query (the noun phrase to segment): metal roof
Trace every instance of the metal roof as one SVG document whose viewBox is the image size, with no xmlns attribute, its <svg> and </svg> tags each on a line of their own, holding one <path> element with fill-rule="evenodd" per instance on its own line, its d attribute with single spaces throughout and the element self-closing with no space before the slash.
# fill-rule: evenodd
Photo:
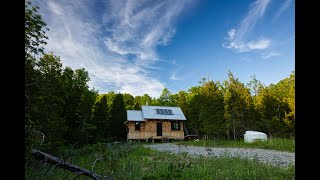
<svg viewBox="0 0 320 180">
<path fill-rule="evenodd" d="M 145 119 L 157 119 L 174 120 L 186 120 L 186 118 L 183 113 L 180 107 L 176 107 L 160 106 L 141 106 L 142 108 L 142 117 Z M 172 114 L 157 114 L 156 109 L 170 109 L 172 112 Z"/>
<path fill-rule="evenodd" d="M 143 117 L 142 116 L 142 112 L 139 110 L 127 110 L 127 120 L 130 121 L 145 121 Z"/>
</svg>

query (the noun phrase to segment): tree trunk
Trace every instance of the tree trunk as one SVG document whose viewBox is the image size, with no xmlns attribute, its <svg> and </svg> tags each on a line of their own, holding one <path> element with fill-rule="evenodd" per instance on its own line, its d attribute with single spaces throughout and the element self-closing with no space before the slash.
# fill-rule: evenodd
<svg viewBox="0 0 320 180">
<path fill-rule="evenodd" d="M 32 156 L 33 154 L 36 158 L 44 160 L 44 161 L 58 166 L 58 167 L 66 169 L 77 174 L 81 174 L 85 176 L 87 176 L 95 180 L 106 179 L 113 179 L 110 177 L 102 177 L 102 176 L 85 169 L 67 162 L 59 158 L 43 152 L 33 149 L 32 150 Z"/>
</svg>

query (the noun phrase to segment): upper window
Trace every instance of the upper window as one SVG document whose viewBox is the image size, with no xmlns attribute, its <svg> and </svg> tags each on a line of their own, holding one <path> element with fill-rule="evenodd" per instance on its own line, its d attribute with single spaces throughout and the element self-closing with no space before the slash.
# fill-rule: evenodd
<svg viewBox="0 0 320 180">
<path fill-rule="evenodd" d="M 179 131 L 180 129 L 180 123 L 178 122 L 172 122 L 171 125 L 171 130 L 174 130 Z"/>
<path fill-rule="evenodd" d="M 135 131 L 140 131 L 141 129 L 141 122 L 136 122 L 135 125 Z"/>
</svg>

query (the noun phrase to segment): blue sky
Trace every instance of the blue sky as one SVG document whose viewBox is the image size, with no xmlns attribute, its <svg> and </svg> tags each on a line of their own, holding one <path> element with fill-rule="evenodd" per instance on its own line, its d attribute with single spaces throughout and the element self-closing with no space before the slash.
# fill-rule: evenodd
<svg viewBox="0 0 320 180">
<path fill-rule="evenodd" d="M 177 0 L 70 0 L 33 0 L 34 4 L 41 6 L 39 11 L 50 30 L 47 34 L 49 38 L 46 52 L 52 51 L 56 55 L 60 56 L 64 66 L 69 66 L 74 69 L 85 68 L 88 72 L 91 79 L 88 86 L 93 87 L 101 93 L 105 93 L 110 91 L 133 94 L 134 96 L 148 94 L 153 97 L 158 97 L 166 86 L 173 94 L 188 89 L 193 86 L 199 85 L 199 80 L 203 77 L 216 81 L 222 81 L 227 79 L 227 73 L 229 69 L 241 82 L 248 83 L 253 75 L 264 84 L 276 83 L 280 80 L 288 77 L 291 72 L 295 70 L 295 13 L 294 0 Z"/>
</svg>

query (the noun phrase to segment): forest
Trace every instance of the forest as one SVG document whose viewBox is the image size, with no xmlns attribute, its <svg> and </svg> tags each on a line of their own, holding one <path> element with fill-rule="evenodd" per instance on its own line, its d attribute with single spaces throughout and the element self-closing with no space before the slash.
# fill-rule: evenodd
<svg viewBox="0 0 320 180">
<path fill-rule="evenodd" d="M 169 106 L 180 106 L 187 119 L 187 126 L 189 133 L 196 134 L 200 136 L 205 135 L 210 139 L 241 139 L 246 130 L 253 130 L 267 133 L 269 137 L 277 137 L 286 138 L 295 136 L 295 75 L 294 71 L 286 78 L 275 84 L 265 85 L 253 75 L 251 81 L 245 85 L 229 70 L 228 79 L 221 82 L 201 78 L 198 85 L 177 93 L 171 93 L 169 89 L 165 88 L 159 98 L 151 97 L 147 94 L 139 96 L 111 91 L 103 95 L 87 85 L 90 80 L 88 72 L 84 69 L 73 69 L 69 67 L 63 67 L 60 57 L 53 52 L 45 53 L 45 46 L 48 38 L 46 35 L 47 27 L 36 7 L 29 2 L 25 6 L 25 151 L 26 159 L 30 158 L 32 147 L 52 154 L 62 148 L 73 147 L 82 147 L 87 144 L 92 144 L 126 140 L 126 130 L 123 124 L 126 120 L 126 110 L 140 110 L 142 105 L 146 105 Z"/>
</svg>

